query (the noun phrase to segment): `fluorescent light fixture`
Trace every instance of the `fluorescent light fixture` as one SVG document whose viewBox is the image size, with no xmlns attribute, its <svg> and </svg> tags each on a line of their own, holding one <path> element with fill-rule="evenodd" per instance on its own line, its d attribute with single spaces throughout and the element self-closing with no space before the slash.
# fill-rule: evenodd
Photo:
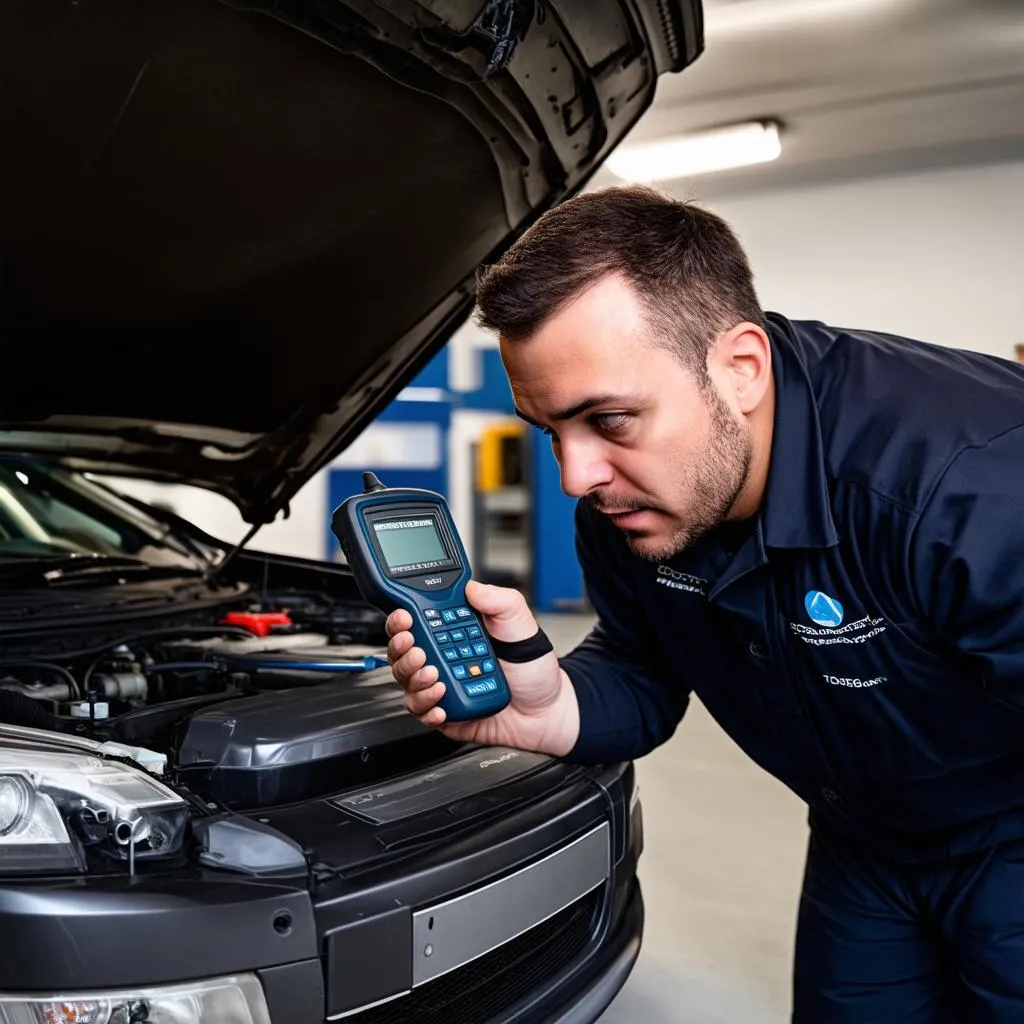
<svg viewBox="0 0 1024 1024">
<path fill-rule="evenodd" d="M 611 153 L 606 162 L 608 169 L 625 181 L 646 182 L 687 178 L 691 176 L 772 161 L 782 153 L 779 126 L 775 121 L 744 123 L 712 129 L 706 131 L 661 139 L 646 143 L 626 144 Z"/>
<path fill-rule="evenodd" d="M 737 0 L 737 2 L 716 5 L 706 4 L 704 13 L 705 33 L 710 38 L 731 32 L 737 33 L 780 28 L 794 28 L 801 22 L 816 22 L 820 25 L 824 19 L 853 15 L 869 14 L 873 11 L 889 11 L 900 5 L 892 0 Z"/>
</svg>

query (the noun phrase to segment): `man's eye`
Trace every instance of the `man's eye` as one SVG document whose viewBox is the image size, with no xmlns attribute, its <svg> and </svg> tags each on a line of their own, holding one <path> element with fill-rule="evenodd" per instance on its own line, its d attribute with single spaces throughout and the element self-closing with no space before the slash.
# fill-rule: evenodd
<svg viewBox="0 0 1024 1024">
<path fill-rule="evenodd" d="M 625 413 L 606 413 L 596 415 L 592 417 L 591 422 L 595 428 L 606 434 L 612 434 L 624 430 L 630 423 L 632 419 L 632 415 Z"/>
</svg>

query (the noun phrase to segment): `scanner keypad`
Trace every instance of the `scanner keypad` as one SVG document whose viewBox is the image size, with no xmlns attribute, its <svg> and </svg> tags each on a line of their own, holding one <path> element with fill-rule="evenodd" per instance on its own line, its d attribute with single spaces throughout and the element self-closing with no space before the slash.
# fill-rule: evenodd
<svg viewBox="0 0 1024 1024">
<path fill-rule="evenodd" d="M 492 677 L 496 670 L 496 663 L 480 624 L 472 610 L 464 606 L 455 606 L 448 608 L 426 610 L 425 616 L 444 663 L 449 668 L 454 679 L 459 680 L 467 696 L 481 696 L 498 691 L 498 682 Z"/>
</svg>

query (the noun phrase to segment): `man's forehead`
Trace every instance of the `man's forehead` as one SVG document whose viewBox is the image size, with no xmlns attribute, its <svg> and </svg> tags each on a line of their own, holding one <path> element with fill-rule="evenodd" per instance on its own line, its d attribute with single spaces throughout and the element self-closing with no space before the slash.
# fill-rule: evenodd
<svg viewBox="0 0 1024 1024">
<path fill-rule="evenodd" d="M 545 318 L 527 337 L 520 339 L 500 338 L 502 351 L 526 368 L 537 362 L 555 362 L 584 354 L 590 358 L 633 358 L 637 347 L 650 344 L 650 332 L 643 308 L 629 285 L 613 275 L 596 283 Z"/>
</svg>

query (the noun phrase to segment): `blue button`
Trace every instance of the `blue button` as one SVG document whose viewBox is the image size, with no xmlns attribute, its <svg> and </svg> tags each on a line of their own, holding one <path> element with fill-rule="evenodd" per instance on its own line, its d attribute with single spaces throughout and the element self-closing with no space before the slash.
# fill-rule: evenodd
<svg viewBox="0 0 1024 1024">
<path fill-rule="evenodd" d="M 451 637 L 452 641 L 458 643 L 463 642 L 467 639 L 466 634 L 464 630 L 455 630 L 451 632 Z"/>
<path fill-rule="evenodd" d="M 463 619 L 472 617 L 472 613 L 469 608 L 463 607 L 459 607 L 456 611 L 459 618 Z"/>
<path fill-rule="evenodd" d="M 437 610 L 432 608 L 430 609 L 424 609 L 424 616 L 428 618 L 438 618 L 439 614 Z"/>
<path fill-rule="evenodd" d="M 445 631 L 434 633 L 435 640 L 440 644 L 447 644 L 451 642 L 451 638 L 449 633 Z"/>
<path fill-rule="evenodd" d="M 453 623 L 457 621 L 458 617 L 456 614 L 455 610 L 449 609 L 444 609 L 441 614 L 445 623 Z"/>
<path fill-rule="evenodd" d="M 495 664 L 493 660 L 487 660 L 482 663 L 482 671 L 486 673 L 495 672 Z"/>
<path fill-rule="evenodd" d="M 443 626 L 443 622 L 439 619 L 427 619 L 427 623 L 429 628 L 433 629 L 437 629 Z"/>
<path fill-rule="evenodd" d="M 471 696 L 475 696 L 497 691 L 497 682 L 492 678 L 483 680 L 478 682 L 466 684 L 464 688 L 467 694 Z"/>
<path fill-rule="evenodd" d="M 482 635 L 480 627 L 476 626 L 471 626 L 468 630 L 468 638 L 472 640 L 479 639 Z"/>
<path fill-rule="evenodd" d="M 487 642 L 479 642 L 473 645 L 473 653 L 478 656 L 486 656 L 489 652 Z"/>
<path fill-rule="evenodd" d="M 452 662 L 457 661 L 459 656 L 455 649 L 450 647 L 443 648 L 441 652 L 443 656 L 447 661 Z"/>
<path fill-rule="evenodd" d="M 472 646 L 468 645 L 460 645 L 458 648 L 459 655 L 464 658 L 469 658 L 473 656 L 474 652 Z"/>
<path fill-rule="evenodd" d="M 454 678 L 461 680 L 467 678 L 467 669 L 465 665 L 461 664 L 457 664 L 453 666 L 452 671 Z"/>
</svg>

